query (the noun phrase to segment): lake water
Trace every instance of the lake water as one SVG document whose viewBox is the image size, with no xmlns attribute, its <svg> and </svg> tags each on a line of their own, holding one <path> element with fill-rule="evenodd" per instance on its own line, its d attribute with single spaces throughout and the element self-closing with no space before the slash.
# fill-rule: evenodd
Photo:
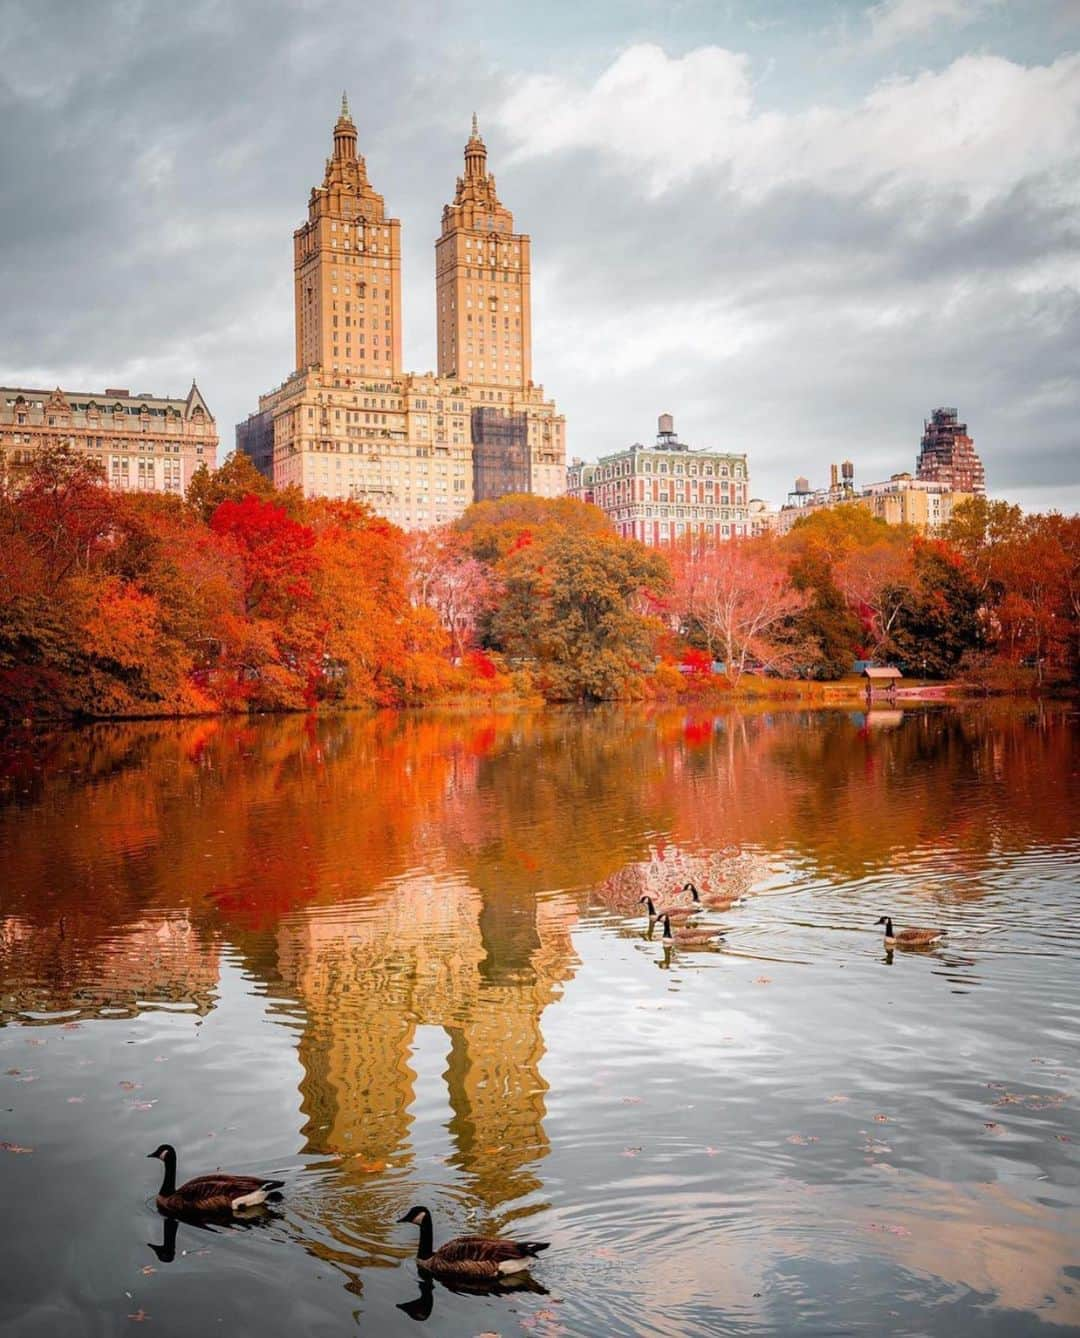
<svg viewBox="0 0 1080 1338">
<path fill-rule="evenodd" d="M 835 1334 L 1034 1335 L 1080 1332 L 1080 915 L 1080 731 L 1069 709 L 1007 706 L 874 713 L 782 711 L 715 715 L 615 710 L 455 718 L 423 715 L 114 725 L 7 740 L 0 752 L 0 1332 L 41 1337 L 122 1334 L 143 1321 L 154 1334 L 404 1335 L 426 1320 L 441 1335 Z M 432 1207 L 438 1239 L 488 1229 L 552 1242 L 532 1274 L 538 1289 L 476 1296 L 419 1281 L 415 1229 L 395 1222 L 414 1202 Z M 285 1200 L 255 1225 L 212 1231 L 164 1222 L 153 1205 L 161 1168 L 145 1156 L 164 1140 L 178 1146 L 180 1178 L 217 1168 L 286 1178 Z M 716 951 L 665 950 L 635 906 L 643 891 L 668 896 L 689 876 L 710 893 L 745 892 L 744 904 L 702 917 L 728 935 Z M 946 944 L 925 952 L 886 954 L 876 919 L 890 912 L 898 923 L 945 927 Z"/>
</svg>

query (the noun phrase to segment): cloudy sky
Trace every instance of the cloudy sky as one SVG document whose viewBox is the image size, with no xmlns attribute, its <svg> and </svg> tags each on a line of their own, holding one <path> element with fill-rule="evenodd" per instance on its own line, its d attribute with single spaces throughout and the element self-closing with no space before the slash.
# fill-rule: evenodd
<svg viewBox="0 0 1080 1338">
<path fill-rule="evenodd" d="M 291 235 L 321 174 L 342 87 L 348 90 L 371 180 L 403 223 L 406 366 L 434 367 L 433 245 L 475 108 L 502 198 L 534 241 L 534 373 L 567 414 L 569 451 L 587 458 L 653 436 L 657 413 L 670 410 L 685 441 L 749 452 L 754 493 L 781 501 L 797 472 L 822 483 L 830 462 L 850 457 L 864 482 L 913 466 L 924 415 L 941 403 L 959 407 L 986 462 L 989 491 L 1035 507 L 1080 507 L 1080 6 L 1070 0 L 622 0 L 471 3 L 457 0 L 184 0 L 0 0 L 0 383 L 182 394 L 196 375 L 229 448 L 234 424 L 293 369 Z"/>
</svg>

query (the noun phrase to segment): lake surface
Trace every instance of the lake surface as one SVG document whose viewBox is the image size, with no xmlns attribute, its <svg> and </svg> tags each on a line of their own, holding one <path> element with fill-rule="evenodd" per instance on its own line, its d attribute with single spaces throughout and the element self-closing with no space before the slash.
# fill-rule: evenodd
<svg viewBox="0 0 1080 1338">
<path fill-rule="evenodd" d="M 1069 709 L 1008 706 L 863 713 L 783 711 L 716 715 L 616 710 L 455 718 L 423 715 L 114 725 L 10 739 L 0 749 L 0 1332 L 30 1336 L 122 1334 L 143 1321 L 154 1334 L 391 1335 L 427 1330 L 447 1335 L 830 1334 L 1036 1335 L 1080 1332 L 1080 890 L 1080 731 Z M 415 1229 L 395 1222 L 415 1202 L 432 1207 L 438 1239 L 488 1229 L 552 1242 L 531 1276 L 542 1290 L 471 1296 L 419 1281 Z M 161 1168 L 145 1156 L 164 1140 L 178 1146 L 180 1178 L 217 1168 L 286 1178 L 286 1199 L 255 1225 L 212 1231 L 164 1222 L 153 1205 Z M 745 892 L 745 903 L 702 918 L 727 930 L 717 951 L 664 950 L 635 905 L 643 891 L 669 897 L 688 876 L 710 892 Z M 947 943 L 926 952 L 886 954 L 876 918 L 890 912 L 899 923 L 945 927 Z"/>
</svg>

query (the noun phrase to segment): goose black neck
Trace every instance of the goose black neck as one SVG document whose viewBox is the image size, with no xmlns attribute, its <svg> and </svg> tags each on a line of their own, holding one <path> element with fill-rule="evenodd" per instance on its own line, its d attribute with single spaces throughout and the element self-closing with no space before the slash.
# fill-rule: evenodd
<svg viewBox="0 0 1080 1338">
<path fill-rule="evenodd" d="M 170 1148 L 162 1157 L 164 1171 L 162 1184 L 159 1193 L 167 1196 L 172 1194 L 176 1187 L 176 1153 Z"/>
<path fill-rule="evenodd" d="M 651 918 L 656 918 L 656 911 L 654 903 L 651 897 L 647 897 L 645 898 L 648 914 Z"/>
<path fill-rule="evenodd" d="M 430 1214 L 426 1214 L 419 1223 L 419 1239 L 417 1251 L 417 1259 L 429 1259 L 434 1252 L 433 1241 L 433 1229 Z"/>
<path fill-rule="evenodd" d="M 894 936 L 893 924 L 891 917 L 887 917 L 885 925 L 885 936 L 889 938 Z"/>
</svg>

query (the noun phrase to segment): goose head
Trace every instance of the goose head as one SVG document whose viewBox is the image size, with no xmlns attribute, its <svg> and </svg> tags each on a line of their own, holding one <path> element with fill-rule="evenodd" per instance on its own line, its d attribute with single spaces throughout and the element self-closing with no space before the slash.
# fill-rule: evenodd
<svg viewBox="0 0 1080 1338">
<path fill-rule="evenodd" d="M 651 918 L 655 918 L 656 915 L 654 902 L 651 897 L 647 895 L 644 895 L 639 898 L 639 904 L 643 904 L 646 905 L 648 913 Z"/>
<path fill-rule="evenodd" d="M 175 1161 L 176 1155 L 175 1149 L 170 1144 L 161 1144 L 156 1150 L 148 1154 L 148 1158 L 158 1159 L 165 1162 L 171 1159 Z"/>
<path fill-rule="evenodd" d="M 891 917 L 883 916 L 877 920 L 876 925 L 885 926 L 887 935 L 892 933 L 892 924 Z"/>
<path fill-rule="evenodd" d="M 424 1206 L 420 1205 L 416 1205 L 409 1210 L 402 1218 L 398 1219 L 398 1224 L 411 1224 L 420 1225 L 425 1221 L 430 1220 L 430 1211 Z"/>
<path fill-rule="evenodd" d="M 687 881 L 682 888 L 683 891 L 689 891 L 693 902 L 698 904 L 700 901 L 699 894 L 695 884 L 691 881 Z"/>
</svg>

